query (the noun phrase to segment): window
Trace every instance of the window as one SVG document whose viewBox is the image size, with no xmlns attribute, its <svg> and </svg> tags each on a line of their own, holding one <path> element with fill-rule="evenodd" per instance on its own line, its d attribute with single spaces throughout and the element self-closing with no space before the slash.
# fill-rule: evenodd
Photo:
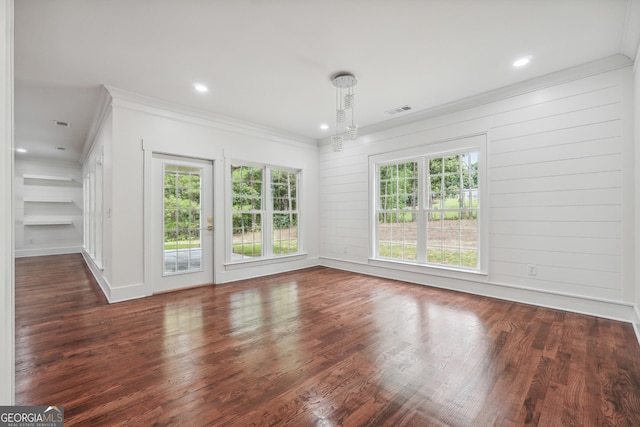
<svg viewBox="0 0 640 427">
<path fill-rule="evenodd" d="M 188 272 L 202 271 L 201 260 L 202 256 L 201 235 L 201 214 L 202 168 L 168 163 L 164 163 L 163 170 L 164 177 L 163 181 L 164 193 L 163 205 L 164 215 L 163 224 L 164 232 L 163 255 L 163 275 Z"/>
<path fill-rule="evenodd" d="M 298 206 L 298 191 L 300 171 L 260 165 L 232 163 L 230 168 L 232 221 L 231 262 L 280 256 L 299 253 L 298 222 L 299 217 Z"/>
<path fill-rule="evenodd" d="M 401 153 L 389 153 L 372 160 L 375 172 L 374 192 L 375 196 L 374 211 L 374 259 L 387 260 L 473 271 L 481 271 L 480 236 L 480 202 L 481 175 L 479 171 L 480 147 L 469 147 L 445 152 L 439 151 L 432 154 L 418 154 L 420 150 L 414 149 Z"/>
<path fill-rule="evenodd" d="M 102 240 L 103 242 L 103 172 L 102 157 L 100 156 L 89 162 L 90 168 L 83 181 L 83 232 L 84 248 L 87 253 L 99 268 L 103 268 Z"/>
</svg>

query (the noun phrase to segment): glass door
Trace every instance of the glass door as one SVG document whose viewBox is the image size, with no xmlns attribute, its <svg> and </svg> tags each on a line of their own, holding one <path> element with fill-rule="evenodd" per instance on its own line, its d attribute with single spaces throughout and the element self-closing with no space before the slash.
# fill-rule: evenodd
<svg viewBox="0 0 640 427">
<path fill-rule="evenodd" d="M 165 291 L 204 284 L 213 283 L 213 203 L 212 162 L 208 161 L 154 154 L 153 193 L 153 207 L 152 217 L 154 233 L 153 241 L 154 259 L 154 292 Z"/>
</svg>

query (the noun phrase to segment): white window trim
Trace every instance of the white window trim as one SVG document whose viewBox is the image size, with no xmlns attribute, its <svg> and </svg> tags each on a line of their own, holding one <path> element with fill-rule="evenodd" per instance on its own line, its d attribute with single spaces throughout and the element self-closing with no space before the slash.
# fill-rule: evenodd
<svg viewBox="0 0 640 427">
<path fill-rule="evenodd" d="M 488 275 L 489 230 L 487 176 L 487 158 L 486 154 L 487 138 L 486 132 L 446 140 L 436 141 L 419 146 L 369 156 L 369 234 L 370 238 L 369 245 L 370 251 L 368 263 L 375 266 L 395 268 L 443 276 L 450 276 L 459 277 L 467 274 L 477 277 L 477 275 Z M 479 243 L 478 247 L 479 265 L 478 270 L 472 270 L 450 266 L 411 263 L 406 261 L 378 258 L 376 256 L 378 240 L 377 235 L 377 193 L 378 179 L 376 166 L 388 163 L 396 163 L 402 161 L 410 161 L 420 156 L 436 157 L 457 154 L 467 151 L 478 151 L 478 178 L 479 207 L 478 212 L 479 220 L 478 227 Z"/>
<path fill-rule="evenodd" d="M 262 265 L 300 259 L 307 256 L 303 245 L 302 226 L 303 216 L 300 209 L 302 205 L 300 188 L 302 188 L 303 173 L 302 169 L 277 165 L 256 162 L 227 157 L 225 161 L 225 214 L 226 218 L 225 225 L 225 267 L 230 270 L 243 265 Z M 233 190 L 231 176 L 231 165 L 239 165 L 263 169 L 262 193 L 263 216 L 262 223 L 262 242 L 263 252 L 262 256 L 251 259 L 232 260 L 233 234 L 233 206 L 232 202 Z M 273 254 L 272 243 L 272 227 L 271 220 L 273 216 L 273 207 L 271 201 L 271 170 L 279 170 L 292 172 L 297 174 L 297 198 L 296 209 L 298 221 L 298 252 L 289 254 Z"/>
<path fill-rule="evenodd" d="M 103 160 L 101 154 L 89 163 L 90 167 L 83 179 L 83 248 L 99 269 L 103 270 L 103 203 L 104 179 Z"/>
</svg>

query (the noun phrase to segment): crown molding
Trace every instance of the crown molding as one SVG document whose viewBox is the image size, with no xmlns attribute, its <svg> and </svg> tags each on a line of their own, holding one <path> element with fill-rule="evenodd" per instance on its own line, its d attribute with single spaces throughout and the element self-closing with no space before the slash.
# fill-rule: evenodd
<svg viewBox="0 0 640 427">
<path fill-rule="evenodd" d="M 169 102 L 109 86 L 105 86 L 112 99 L 112 106 L 124 108 L 157 116 L 232 132 L 270 140 L 303 148 L 317 148 L 317 140 L 312 138 L 289 133 L 238 119 L 207 112 L 191 110 Z"/>
<path fill-rule="evenodd" d="M 637 58 L 640 42 L 640 0 L 629 0 L 629 3 L 623 33 L 623 37 L 621 43 L 620 52 L 632 60 Z"/>
<path fill-rule="evenodd" d="M 405 125 L 414 123 L 498 101 L 583 78 L 627 67 L 633 66 L 633 62 L 629 57 L 618 54 L 595 61 L 583 64 L 503 87 L 434 107 L 408 114 L 404 116 L 365 126 L 359 129 L 359 137 L 373 134 Z M 331 141 L 330 137 L 326 137 L 319 140 L 318 145 L 328 145 Z"/>
<path fill-rule="evenodd" d="M 100 97 L 97 108 L 95 113 L 88 133 L 86 138 L 80 158 L 80 163 L 83 165 L 95 141 L 96 136 L 101 128 L 106 117 L 110 110 L 112 102 L 112 97 L 104 85 L 101 89 Z"/>
</svg>

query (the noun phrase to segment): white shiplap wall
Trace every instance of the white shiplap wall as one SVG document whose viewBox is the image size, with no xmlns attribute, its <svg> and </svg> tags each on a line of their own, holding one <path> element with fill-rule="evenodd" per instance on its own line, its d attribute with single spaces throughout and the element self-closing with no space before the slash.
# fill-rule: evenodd
<svg viewBox="0 0 640 427">
<path fill-rule="evenodd" d="M 630 66 L 569 79 L 549 76 L 547 84 L 538 80 L 533 88 L 520 85 L 517 92 L 493 101 L 363 136 L 355 143 L 347 142 L 345 152 L 334 154 L 326 144 L 322 147 L 320 159 L 321 253 L 323 264 L 412 281 L 570 309 L 565 303 L 554 304 L 562 295 L 585 301 L 608 302 L 620 307 L 618 314 L 607 312 L 608 317 L 628 317 L 634 298 L 633 271 L 633 163 L 628 160 L 632 155 L 632 71 Z M 474 134 L 487 133 L 487 157 L 488 195 L 485 199 L 485 215 L 489 215 L 488 276 L 464 277 L 465 285 L 458 283 L 460 275 L 443 282 L 441 270 L 436 281 L 429 268 L 421 274 L 412 269 L 375 267 L 369 262 L 370 207 L 368 156 Z M 528 275 L 528 265 L 537 265 L 537 275 Z M 530 297 L 532 291 L 544 297 L 533 301 Z M 592 311 L 581 303 L 576 311 Z M 522 289 L 523 295 L 514 294 L 513 289 Z M 501 295 L 501 288 L 510 290 Z M 594 307 L 594 314 L 602 314 Z"/>
</svg>

